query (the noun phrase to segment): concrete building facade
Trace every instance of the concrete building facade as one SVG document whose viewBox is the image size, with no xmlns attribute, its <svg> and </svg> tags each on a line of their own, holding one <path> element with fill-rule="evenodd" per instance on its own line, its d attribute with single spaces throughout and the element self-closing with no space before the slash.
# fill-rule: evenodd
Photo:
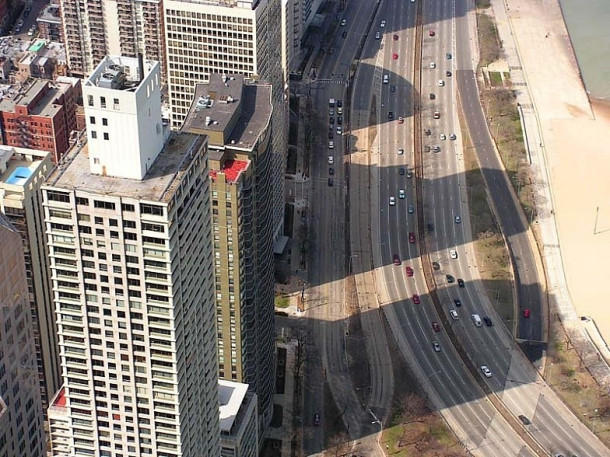
<svg viewBox="0 0 610 457">
<path fill-rule="evenodd" d="M 69 68 L 72 75 L 83 77 L 87 77 L 107 55 L 121 55 L 127 57 L 137 57 L 140 52 L 146 60 L 159 61 L 162 79 L 165 74 L 165 62 L 163 36 L 163 12 L 161 0 L 89 0 L 85 1 L 69 0 L 60 0 L 61 16 Z"/>
<path fill-rule="evenodd" d="M 282 0 L 238 0 L 195 1 L 165 0 L 164 4 L 168 71 L 168 89 L 172 128 L 180 128 L 193 102 L 195 84 L 208 82 L 212 73 L 241 75 L 270 83 L 273 88 L 272 98 L 273 106 L 272 173 L 274 177 L 272 194 L 274 227 L 274 236 L 281 235 L 284 213 L 284 176 L 286 165 L 287 143 L 287 106 L 285 94 L 286 89 L 282 66 Z"/>
<path fill-rule="evenodd" d="M 54 308 L 52 303 L 47 254 L 44 239 L 44 227 L 40 189 L 45 179 L 53 168 L 50 152 L 8 147 L 0 147 L 0 210 L 10 222 L 21 238 L 21 253 L 26 269 L 27 291 L 27 305 L 31 315 L 32 336 L 34 340 L 36 370 L 42 404 L 45 411 L 51 398 L 60 385 L 60 372 Z"/>
<path fill-rule="evenodd" d="M 195 100 L 181 130 L 206 135 L 210 140 L 209 164 L 211 181 L 215 271 L 216 315 L 218 332 L 219 376 L 223 379 L 247 384 L 257 396 L 261 431 L 265 428 L 271 418 L 275 378 L 273 219 L 271 202 L 274 174 L 271 142 L 272 88 L 268 85 L 246 83 L 243 76 L 212 74 L 208 84 L 196 85 Z"/>
<path fill-rule="evenodd" d="M 119 457 L 130 455 L 162 457 L 218 457 L 220 443 L 212 240 L 206 136 L 163 132 L 152 141 L 112 143 L 102 135 L 75 146 L 62 166 L 56 168 L 43 187 L 43 201 L 58 330 L 63 386 L 49 409 L 53 455 Z M 101 91 L 100 80 L 90 78 L 84 85 L 86 129 L 106 127 L 111 134 L 136 111 L 137 125 L 161 123 L 159 74 L 158 63 L 122 58 L 103 60 L 98 70 L 114 65 L 140 69 Z M 147 171 L 141 179 L 132 178 L 133 154 L 142 162 L 133 169 Z M 110 148 L 120 148 L 124 158 L 122 172 L 118 159 Z M 96 170 L 105 162 L 114 176 Z M 149 150 L 133 150 L 136 142 Z M 90 154 L 96 154 L 100 164 L 93 162 Z M 93 95 L 93 106 L 88 106 L 89 95 Z"/>
<path fill-rule="evenodd" d="M 68 149 L 70 133 L 76 129 L 76 117 L 77 105 L 81 97 L 81 82 L 76 78 L 59 77 L 54 81 L 30 79 L 24 83 L 15 85 L 0 97 L 0 126 L 3 144 L 10 146 L 47 151 L 51 153 L 53 162 L 57 163 L 62 156 Z"/>
<path fill-rule="evenodd" d="M 19 455 L 21 457 L 43 457 L 45 443 L 42 416 L 42 406 L 37 375 L 34 342 L 29 310 L 29 295 L 23 251 L 21 245 L 21 236 L 4 215 L 0 213 L 0 455 L 5 456 Z"/>
</svg>

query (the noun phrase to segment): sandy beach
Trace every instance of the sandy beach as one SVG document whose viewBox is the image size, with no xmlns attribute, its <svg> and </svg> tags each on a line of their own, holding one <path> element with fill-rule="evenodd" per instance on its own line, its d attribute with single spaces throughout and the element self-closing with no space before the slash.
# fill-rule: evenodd
<svg viewBox="0 0 610 457">
<path fill-rule="evenodd" d="M 610 119 L 610 103 L 588 99 L 559 5 L 557 0 L 505 0 L 523 66 L 538 115 L 543 136 L 551 183 L 555 216 L 557 221 L 563 263 L 571 299 L 578 315 L 593 317 L 606 342 L 610 342 L 610 307 L 606 306 L 605 282 L 608 276 L 604 266 L 610 265 Z"/>
</svg>

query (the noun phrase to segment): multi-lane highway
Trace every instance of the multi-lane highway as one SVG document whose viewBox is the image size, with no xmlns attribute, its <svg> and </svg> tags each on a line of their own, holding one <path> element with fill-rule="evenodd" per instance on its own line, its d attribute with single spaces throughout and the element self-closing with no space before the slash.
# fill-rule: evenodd
<svg viewBox="0 0 610 457">
<path fill-rule="evenodd" d="M 326 56 L 315 81 L 309 85 L 317 114 L 315 130 L 320 132 L 312 165 L 311 216 L 313 243 L 310 283 L 311 318 L 323 369 L 313 369 L 307 385 L 314 399 L 306 402 L 306 419 L 323 410 L 322 379 L 324 375 L 352 439 L 361 438 L 363 456 L 383 452 L 369 439 L 374 430 L 371 417 L 384 419 L 389 411 L 393 382 L 386 338 L 395 337 L 401 353 L 427 393 L 432 405 L 439 410 L 466 448 L 475 455 L 519 456 L 570 453 L 581 456 L 602 456 L 610 453 L 549 390 L 498 318 L 482 287 L 473 253 L 464 168 L 456 105 L 456 76 L 473 70 L 468 31 L 472 30 L 464 0 L 443 0 L 434 2 L 382 1 L 371 22 L 374 5 L 363 1 L 351 1 L 334 43 L 335 53 Z M 365 408 L 360 407 L 348 372 L 344 341 L 344 279 L 348 262 L 355 276 L 371 374 L 371 396 Z M 362 35 L 366 36 L 351 92 L 349 123 L 340 136 L 332 124 L 333 149 L 328 142 L 330 117 L 336 121 L 339 113 L 329 111 L 328 98 L 345 100 L 345 84 Z M 345 250 L 344 192 L 348 189 L 349 252 Z M 308 452 L 320 451 L 321 433 L 317 431 L 305 447 Z M 379 316 L 380 305 L 393 333 L 384 336 Z M 470 103 L 464 114 L 472 116 L 479 103 Z M 415 28 L 418 7 L 424 22 Z M 479 323 L 471 314 L 491 319 Z M 347 175 L 343 169 L 343 159 L 347 162 Z M 490 370 L 485 377 L 482 365 Z"/>
</svg>

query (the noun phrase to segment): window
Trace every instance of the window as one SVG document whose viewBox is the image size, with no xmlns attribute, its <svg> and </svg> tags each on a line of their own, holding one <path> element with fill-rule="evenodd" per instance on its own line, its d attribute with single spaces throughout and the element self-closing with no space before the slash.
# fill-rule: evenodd
<svg viewBox="0 0 610 457">
<path fill-rule="evenodd" d="M 91 137 L 92 139 L 96 139 L 97 137 L 97 132 L 95 131 L 91 131 Z"/>
<path fill-rule="evenodd" d="M 96 123 L 95 121 L 95 117 L 94 116 L 90 116 L 89 120 L 92 125 Z"/>
<path fill-rule="evenodd" d="M 94 163 L 95 165 L 99 165 L 100 163 L 100 162 L 99 158 L 94 158 Z"/>
<path fill-rule="evenodd" d="M 88 98 L 88 106 L 94 106 L 94 100 L 92 95 L 89 95 Z"/>
<path fill-rule="evenodd" d="M 104 132 L 103 135 L 104 140 L 109 140 L 109 134 L 106 132 Z"/>
<path fill-rule="evenodd" d="M 102 118 L 102 125 L 104 126 L 108 126 L 108 122 L 107 118 Z"/>
<path fill-rule="evenodd" d="M 100 100 L 101 108 L 106 108 L 106 98 L 102 96 L 101 95 Z"/>
<path fill-rule="evenodd" d="M 120 108 L 119 99 L 117 98 L 115 98 L 113 99 L 114 109 L 118 109 Z"/>
</svg>

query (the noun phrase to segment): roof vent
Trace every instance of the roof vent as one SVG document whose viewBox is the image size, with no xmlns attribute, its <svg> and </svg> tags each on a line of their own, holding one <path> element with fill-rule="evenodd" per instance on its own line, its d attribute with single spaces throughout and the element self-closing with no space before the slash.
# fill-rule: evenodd
<svg viewBox="0 0 610 457">
<path fill-rule="evenodd" d="M 212 120 L 210 116 L 206 116 L 205 122 L 207 127 L 208 126 L 212 123 Z"/>
</svg>

